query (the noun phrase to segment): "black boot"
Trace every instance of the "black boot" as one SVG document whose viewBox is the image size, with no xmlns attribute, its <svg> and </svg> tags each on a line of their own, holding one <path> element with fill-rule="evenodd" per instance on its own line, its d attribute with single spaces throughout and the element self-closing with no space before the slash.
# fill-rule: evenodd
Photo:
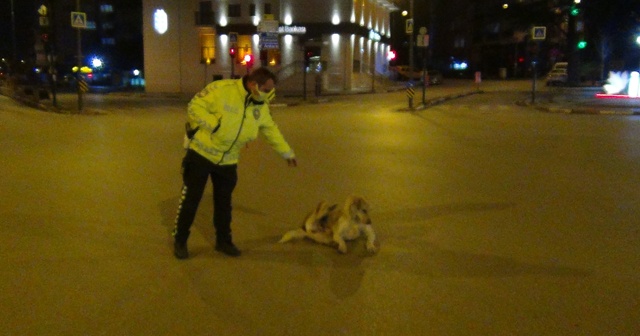
<svg viewBox="0 0 640 336">
<path fill-rule="evenodd" d="M 174 256 L 178 259 L 186 259 L 190 256 L 188 251 L 186 242 L 181 242 L 175 241 L 174 244 Z"/>
<path fill-rule="evenodd" d="M 225 240 L 221 241 L 217 241 L 216 245 L 215 250 L 223 253 L 229 256 L 236 257 L 237 257 L 241 255 L 241 251 L 235 246 L 231 240 Z"/>
</svg>

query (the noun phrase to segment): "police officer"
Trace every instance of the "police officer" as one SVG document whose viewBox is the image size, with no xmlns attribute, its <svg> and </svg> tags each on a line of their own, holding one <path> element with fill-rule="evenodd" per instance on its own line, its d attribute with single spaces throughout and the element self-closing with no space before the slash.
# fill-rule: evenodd
<svg viewBox="0 0 640 336">
<path fill-rule="evenodd" d="M 260 131 L 272 148 L 284 158 L 290 167 L 297 167 L 297 162 L 294 153 L 270 115 L 268 102 L 275 96 L 276 76 L 266 68 L 258 68 L 242 78 L 215 81 L 209 84 L 192 99 L 188 106 L 188 116 L 189 140 L 187 144 L 187 152 L 183 160 L 183 188 L 174 231 L 174 256 L 179 259 L 188 259 L 187 239 L 208 179 L 212 180 L 214 206 L 213 223 L 216 234 L 216 250 L 230 256 L 238 256 L 242 253 L 233 243 L 231 234 L 232 194 L 237 182 L 237 165 L 241 148 L 247 143 L 257 138 Z"/>
</svg>

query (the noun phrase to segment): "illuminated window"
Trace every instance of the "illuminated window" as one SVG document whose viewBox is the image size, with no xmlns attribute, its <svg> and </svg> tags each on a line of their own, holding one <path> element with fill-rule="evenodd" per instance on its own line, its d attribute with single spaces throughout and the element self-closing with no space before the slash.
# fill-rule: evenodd
<svg viewBox="0 0 640 336">
<path fill-rule="evenodd" d="M 251 47 L 253 43 L 251 35 L 238 35 L 237 46 L 237 51 L 235 55 L 235 63 L 240 64 L 244 59 L 245 55 L 253 55 L 253 51 L 252 47 Z"/>
<path fill-rule="evenodd" d="M 205 32 L 201 32 L 200 35 L 201 60 L 201 63 L 206 64 L 215 62 L 215 39 L 216 35 L 209 31 Z"/>
<path fill-rule="evenodd" d="M 280 49 L 266 49 L 260 51 L 260 56 L 262 64 L 262 65 L 267 66 L 276 66 L 281 64 L 281 54 Z"/>
<path fill-rule="evenodd" d="M 113 9 L 112 5 L 104 4 L 102 5 L 100 5 L 100 12 L 105 13 L 112 13 L 113 11 Z"/>
</svg>

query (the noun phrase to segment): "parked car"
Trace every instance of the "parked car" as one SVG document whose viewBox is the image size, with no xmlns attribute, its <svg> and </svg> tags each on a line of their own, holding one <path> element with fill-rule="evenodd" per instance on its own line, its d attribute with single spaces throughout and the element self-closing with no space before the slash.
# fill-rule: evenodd
<svg viewBox="0 0 640 336">
<path fill-rule="evenodd" d="M 568 62 L 557 62 L 553 65 L 552 70 L 563 70 L 567 71 L 568 67 Z"/>
<path fill-rule="evenodd" d="M 395 66 L 395 70 L 397 73 L 397 78 L 400 80 L 408 80 L 410 79 L 418 82 L 422 82 L 423 78 L 423 70 L 415 67 L 413 71 L 409 70 L 409 66 Z M 427 73 L 429 78 L 429 85 L 435 85 L 442 84 L 443 80 L 443 76 L 441 72 L 437 70 L 431 69 L 427 69 Z"/>
<path fill-rule="evenodd" d="M 400 80 L 411 80 L 418 81 L 422 80 L 422 70 L 414 67 L 413 71 L 410 71 L 410 67 L 408 66 L 401 65 L 395 67 L 395 71 L 397 72 L 397 78 Z"/>
<path fill-rule="evenodd" d="M 568 76 L 566 68 L 558 68 L 560 69 L 555 69 L 550 71 L 547 76 L 546 81 L 546 85 L 549 86 L 555 86 L 562 85 L 566 84 L 568 80 Z"/>
</svg>

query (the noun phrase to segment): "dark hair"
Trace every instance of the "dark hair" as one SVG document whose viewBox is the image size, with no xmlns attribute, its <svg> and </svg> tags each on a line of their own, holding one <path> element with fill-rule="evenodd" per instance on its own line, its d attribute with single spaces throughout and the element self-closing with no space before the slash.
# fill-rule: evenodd
<svg viewBox="0 0 640 336">
<path fill-rule="evenodd" d="M 274 80 L 274 85 L 277 81 L 276 75 L 265 67 L 261 67 L 252 71 L 247 77 L 247 81 L 254 81 L 260 85 L 262 85 L 268 81 L 270 79 Z"/>
</svg>

